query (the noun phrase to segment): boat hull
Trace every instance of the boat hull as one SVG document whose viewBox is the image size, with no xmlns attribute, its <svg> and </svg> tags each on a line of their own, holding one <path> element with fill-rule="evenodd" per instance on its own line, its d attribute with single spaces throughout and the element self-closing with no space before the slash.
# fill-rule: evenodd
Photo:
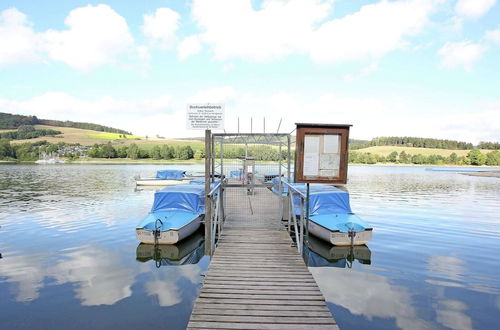
<svg viewBox="0 0 500 330">
<path fill-rule="evenodd" d="M 167 186 L 182 185 L 189 184 L 189 180 L 178 180 L 158 179 L 137 179 L 136 181 L 136 185 L 141 186 Z"/>
<path fill-rule="evenodd" d="M 194 233 L 200 226 L 203 216 L 198 216 L 190 222 L 178 229 L 172 229 L 164 231 L 161 231 L 159 237 L 155 243 L 155 238 L 152 230 L 141 228 L 136 228 L 136 237 L 141 243 L 152 244 L 175 244 L 180 241 Z"/>
<path fill-rule="evenodd" d="M 309 232 L 319 238 L 334 245 L 341 246 L 351 246 L 351 239 L 347 232 L 341 232 L 337 230 L 332 230 L 324 227 L 318 224 L 311 220 L 308 220 L 308 226 Z M 352 241 L 353 245 L 362 245 L 367 243 L 371 240 L 372 236 L 372 228 L 356 232 L 353 242 Z"/>
</svg>

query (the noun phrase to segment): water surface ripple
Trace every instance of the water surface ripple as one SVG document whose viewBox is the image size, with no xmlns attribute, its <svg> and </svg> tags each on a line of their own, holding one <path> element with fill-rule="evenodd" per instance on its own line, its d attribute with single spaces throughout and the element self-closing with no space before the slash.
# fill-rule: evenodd
<svg viewBox="0 0 500 330">
<path fill-rule="evenodd" d="M 136 190 L 132 177 L 152 175 L 159 169 L 176 168 L 180 166 L 130 165 L 0 165 L 0 323 L 2 329 L 47 329 L 62 328 L 85 329 L 141 329 L 161 326 L 170 329 L 183 329 L 187 323 L 201 284 L 202 273 L 208 268 L 209 258 L 199 256 L 200 238 L 194 237 L 183 246 L 175 247 L 158 262 L 152 261 L 153 252 L 135 241 L 134 226 L 150 210 L 154 189 Z M 311 240 L 308 255 L 309 265 L 340 327 L 344 329 L 497 329 L 500 308 L 500 179 L 467 176 L 452 172 L 431 172 L 419 167 L 350 166 L 348 186 L 352 209 L 375 228 L 372 241 L 365 247 L 353 250 L 353 258 L 345 256 L 349 251 Z M 196 171 L 203 167 L 196 165 L 182 168 Z"/>
</svg>

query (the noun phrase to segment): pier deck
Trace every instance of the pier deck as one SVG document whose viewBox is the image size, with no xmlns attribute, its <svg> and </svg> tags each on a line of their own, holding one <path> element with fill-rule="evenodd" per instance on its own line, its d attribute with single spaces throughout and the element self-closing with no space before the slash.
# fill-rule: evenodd
<svg viewBox="0 0 500 330">
<path fill-rule="evenodd" d="M 188 329 L 339 329 L 327 307 L 322 294 L 287 232 L 282 226 L 279 211 L 279 199 L 266 188 L 256 188 L 254 196 L 247 196 L 245 188 L 227 188 L 226 193 L 226 220 L 222 234 L 210 264 L 203 286 L 197 299 L 188 325 Z"/>
</svg>

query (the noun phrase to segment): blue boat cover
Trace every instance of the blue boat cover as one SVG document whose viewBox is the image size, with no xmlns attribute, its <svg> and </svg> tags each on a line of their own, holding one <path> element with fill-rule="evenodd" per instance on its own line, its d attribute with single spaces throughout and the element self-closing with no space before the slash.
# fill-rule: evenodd
<svg viewBox="0 0 500 330">
<path fill-rule="evenodd" d="M 155 193 L 153 206 L 150 212 L 164 211 L 181 210 L 197 214 L 203 214 L 205 210 L 204 209 L 205 194 L 203 185 L 196 185 L 186 185 L 168 186 Z"/>
<path fill-rule="evenodd" d="M 243 178 L 243 171 L 241 170 L 234 170 L 230 171 L 230 178 L 236 178 L 240 179 Z"/>
<path fill-rule="evenodd" d="M 348 193 L 333 186 L 321 185 L 310 185 L 309 206 L 309 215 L 312 216 L 326 214 L 345 214 L 352 213 L 349 200 L 349 195 Z M 306 195 L 306 184 L 294 184 L 294 187 L 303 194 Z M 296 207 L 300 204 L 300 197 L 298 194 L 294 194 L 294 203 Z"/>
<path fill-rule="evenodd" d="M 158 179 L 182 180 L 185 176 L 185 171 L 177 170 L 159 170 L 161 171 L 157 171 L 156 176 L 157 180 Z"/>
<path fill-rule="evenodd" d="M 159 229 L 162 231 L 174 230 L 178 230 L 200 216 L 200 214 L 182 210 L 167 211 L 162 210 L 149 213 L 135 228 L 142 228 L 148 230 L 155 230 L 155 223 L 158 218 L 162 223 Z"/>
</svg>

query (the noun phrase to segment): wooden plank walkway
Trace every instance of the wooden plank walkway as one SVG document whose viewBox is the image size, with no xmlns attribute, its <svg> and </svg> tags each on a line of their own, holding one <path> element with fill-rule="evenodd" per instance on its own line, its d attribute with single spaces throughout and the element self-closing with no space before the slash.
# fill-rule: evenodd
<svg viewBox="0 0 500 330">
<path fill-rule="evenodd" d="M 243 188 L 229 188 L 226 192 L 226 221 L 222 235 L 211 261 L 203 286 L 197 299 L 188 325 L 190 329 L 339 329 L 326 305 L 323 296 L 288 234 L 282 226 L 278 208 L 279 199 L 265 188 L 257 188 L 254 196 L 248 196 Z"/>
</svg>

